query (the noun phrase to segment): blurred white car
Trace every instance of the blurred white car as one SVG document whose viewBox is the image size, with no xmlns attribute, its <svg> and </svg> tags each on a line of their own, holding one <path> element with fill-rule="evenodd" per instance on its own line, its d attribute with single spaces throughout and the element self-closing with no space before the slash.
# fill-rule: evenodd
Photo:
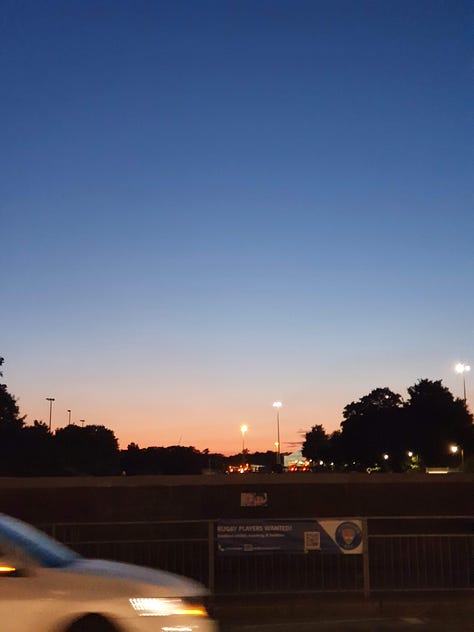
<svg viewBox="0 0 474 632">
<path fill-rule="evenodd" d="M 109 561 L 85 559 L 40 531 L 25 523 L 0 513 L 0 630 L 7 632 L 215 632 L 218 626 L 208 615 L 202 601 L 207 590 L 200 583 L 167 572 Z"/>
</svg>

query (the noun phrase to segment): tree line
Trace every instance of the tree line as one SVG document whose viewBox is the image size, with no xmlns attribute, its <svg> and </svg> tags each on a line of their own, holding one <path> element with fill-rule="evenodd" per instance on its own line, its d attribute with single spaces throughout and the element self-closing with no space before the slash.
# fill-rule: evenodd
<svg viewBox="0 0 474 632">
<path fill-rule="evenodd" d="M 456 398 L 438 381 L 421 380 L 408 389 L 408 400 L 386 388 L 379 388 L 344 408 L 341 429 L 329 435 L 322 425 L 316 425 L 305 434 L 302 449 L 304 456 L 312 460 L 314 469 L 337 471 L 365 471 L 372 469 L 391 471 L 403 471 L 426 465 L 446 465 L 451 460 L 447 453 L 449 444 L 457 444 L 463 451 L 463 459 L 467 465 L 473 452 L 473 418 L 464 401 Z M 36 420 L 28 426 L 14 396 L 9 393 L 5 384 L 0 384 L 0 476 L 42 476 L 172 474 L 198 474 L 204 471 L 223 472 L 231 465 L 239 465 L 243 460 L 275 472 L 275 455 L 273 451 L 239 454 L 228 457 L 218 453 L 202 452 L 191 446 L 177 446 L 141 448 L 133 442 L 124 450 L 120 450 L 114 432 L 102 425 L 79 426 L 72 424 L 56 429 L 53 434 L 44 422 Z M 0 368 L 5 361 L 0 357 Z"/>
<path fill-rule="evenodd" d="M 382 470 L 403 472 L 412 469 L 423 469 L 428 466 L 459 466 L 468 464 L 473 453 L 474 442 L 473 417 L 463 399 L 455 398 L 440 380 L 436 381 L 422 379 L 408 389 L 408 398 L 404 401 L 402 396 L 386 387 L 374 389 L 367 395 L 344 407 L 340 430 L 328 435 L 322 425 L 315 425 L 305 436 L 302 452 L 318 466 L 325 468 L 329 464 L 336 468 L 360 471 Z M 454 455 L 451 450 L 454 445 L 457 451 Z"/>
</svg>

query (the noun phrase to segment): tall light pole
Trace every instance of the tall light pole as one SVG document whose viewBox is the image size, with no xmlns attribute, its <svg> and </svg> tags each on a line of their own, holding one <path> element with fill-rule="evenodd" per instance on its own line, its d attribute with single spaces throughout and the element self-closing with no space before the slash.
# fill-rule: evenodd
<svg viewBox="0 0 474 632">
<path fill-rule="evenodd" d="M 463 393 L 464 401 L 466 404 L 466 389 L 465 374 L 466 372 L 470 372 L 471 368 L 469 365 L 462 363 L 458 363 L 455 367 L 455 371 L 459 374 L 461 374 L 463 378 Z"/>
<path fill-rule="evenodd" d="M 84 424 L 85 420 L 83 419 L 81 419 L 80 422 L 82 426 L 83 428 L 84 426 Z"/>
<path fill-rule="evenodd" d="M 280 426 L 279 413 L 281 406 L 282 408 L 282 403 L 279 401 L 277 401 L 273 403 L 273 407 L 276 408 L 277 414 L 276 421 L 277 419 L 277 446 L 276 444 L 277 450 L 277 464 L 280 465 L 281 457 L 280 435 Z"/>
<path fill-rule="evenodd" d="M 69 409 L 67 410 L 68 414 L 68 425 L 72 424 L 71 423 L 71 410 Z"/>
<path fill-rule="evenodd" d="M 248 430 L 248 426 L 244 424 L 240 427 L 240 429 L 242 436 L 242 454 L 244 458 L 245 450 L 245 442 L 244 444 L 245 438 L 245 434 Z"/>
<path fill-rule="evenodd" d="M 456 454 L 459 450 L 461 454 L 461 468 L 463 471 L 464 467 L 464 453 L 463 448 L 458 446 L 459 445 L 451 445 L 450 447 L 450 451 L 454 454 Z"/>
<path fill-rule="evenodd" d="M 46 398 L 46 400 L 49 401 L 49 430 L 51 433 L 52 417 L 52 405 L 55 400 L 55 398 L 49 397 Z"/>
</svg>

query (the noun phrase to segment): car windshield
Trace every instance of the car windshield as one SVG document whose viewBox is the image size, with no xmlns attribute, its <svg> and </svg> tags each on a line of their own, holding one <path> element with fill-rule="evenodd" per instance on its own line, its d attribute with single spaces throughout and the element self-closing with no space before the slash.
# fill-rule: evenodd
<svg viewBox="0 0 474 632">
<path fill-rule="evenodd" d="M 0 515 L 0 539 L 6 544 L 12 547 L 18 548 L 25 552 L 28 556 L 44 567 L 65 567 L 81 557 L 69 548 L 53 539 L 44 533 L 23 522 L 4 515 Z"/>
</svg>

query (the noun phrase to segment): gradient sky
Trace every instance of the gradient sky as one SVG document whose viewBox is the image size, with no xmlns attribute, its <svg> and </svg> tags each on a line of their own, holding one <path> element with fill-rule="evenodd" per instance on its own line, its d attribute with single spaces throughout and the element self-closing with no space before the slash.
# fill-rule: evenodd
<svg viewBox="0 0 474 632">
<path fill-rule="evenodd" d="M 301 443 L 301 432 L 322 423 L 328 432 L 338 429 L 344 405 L 383 385 L 403 394 L 420 378 L 438 379 L 462 397 L 462 379 L 452 370 L 457 361 L 474 363 L 473 213 L 472 208 L 472 12 L 470 2 L 459 0 L 68 0 L 3 0 L 0 28 L 0 107 L 2 126 L 0 157 L 1 272 L 0 355 L 5 357 L 4 380 L 28 420 L 48 420 L 48 396 L 54 397 L 53 428 L 79 419 L 113 428 L 123 448 L 133 440 L 141 446 L 182 444 L 231 454 L 241 448 L 240 424 L 249 424 L 246 445 L 251 451 L 273 449 L 276 438 L 274 400 L 281 400 L 282 451 Z M 474 375 L 467 376 L 468 396 L 474 397 Z"/>
</svg>

